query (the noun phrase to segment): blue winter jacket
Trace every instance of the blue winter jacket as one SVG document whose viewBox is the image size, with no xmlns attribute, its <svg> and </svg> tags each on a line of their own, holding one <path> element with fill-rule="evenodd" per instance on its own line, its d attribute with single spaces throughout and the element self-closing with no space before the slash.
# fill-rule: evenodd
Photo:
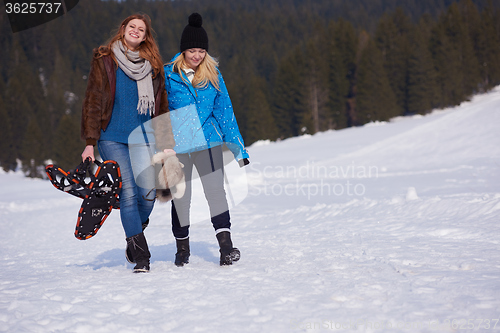
<svg viewBox="0 0 500 333">
<path fill-rule="evenodd" d="M 210 83 L 204 88 L 195 88 L 190 84 L 184 72 L 182 72 L 183 80 L 179 74 L 173 71 L 173 65 L 170 63 L 164 66 L 165 76 L 165 87 L 168 98 L 172 128 L 176 144 L 174 150 L 178 153 L 189 153 L 214 147 L 225 143 L 238 161 L 249 157 L 239 130 L 229 95 L 221 74 L 218 75 L 220 92 Z M 172 61 L 179 55 L 177 54 Z"/>
</svg>

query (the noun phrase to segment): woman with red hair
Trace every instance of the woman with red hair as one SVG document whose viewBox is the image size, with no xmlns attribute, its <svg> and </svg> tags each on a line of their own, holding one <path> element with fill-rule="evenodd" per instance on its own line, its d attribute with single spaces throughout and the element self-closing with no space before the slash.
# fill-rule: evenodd
<svg viewBox="0 0 500 333">
<path fill-rule="evenodd" d="M 157 137 L 156 142 L 149 142 L 156 145 L 156 149 L 170 151 L 175 145 L 170 123 L 167 94 L 165 90 L 163 64 L 153 33 L 149 16 L 143 14 L 136 14 L 128 17 L 121 23 L 115 35 L 105 44 L 94 50 L 85 98 L 82 109 L 82 138 L 87 142 L 81 159 L 94 158 L 94 146 L 98 146 L 99 154 L 103 160 L 113 160 L 118 163 L 122 176 L 122 189 L 119 196 L 121 221 L 126 235 L 128 260 L 136 264 L 133 272 L 148 272 L 150 268 L 150 254 L 147 242 L 143 232 L 148 222 L 154 204 L 155 192 L 137 185 L 133 170 L 151 170 L 149 177 L 154 180 L 154 174 L 151 165 L 151 159 L 147 151 L 141 159 L 136 157 L 131 161 L 129 147 L 129 136 L 135 128 L 142 127 L 153 118 L 163 114 L 161 133 L 145 133 L 145 137 L 152 141 Z"/>
</svg>

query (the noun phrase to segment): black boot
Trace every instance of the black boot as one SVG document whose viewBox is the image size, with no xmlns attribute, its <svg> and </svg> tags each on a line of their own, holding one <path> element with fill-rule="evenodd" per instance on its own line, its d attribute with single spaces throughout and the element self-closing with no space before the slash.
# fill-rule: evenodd
<svg viewBox="0 0 500 333">
<path fill-rule="evenodd" d="M 228 265 L 232 265 L 232 263 L 238 261 L 240 258 L 240 251 L 236 248 L 234 248 L 231 239 L 231 235 L 229 231 L 224 231 L 216 234 L 217 239 L 219 243 L 220 249 L 220 266 Z"/>
<path fill-rule="evenodd" d="M 128 244 L 128 241 L 127 243 L 126 252 L 125 254 L 126 258 L 129 263 L 134 264 L 135 262 L 135 260 Z M 147 227 L 149 224 L 149 217 L 142 225 L 142 229 L 143 233 L 144 231 Z"/>
<path fill-rule="evenodd" d="M 143 232 L 139 234 L 128 238 L 127 239 L 127 245 L 129 248 L 132 255 L 135 260 L 136 265 L 134 268 L 134 273 L 149 272 L 150 266 L 150 262 L 149 260 L 151 255 L 149 251 L 147 242 Z"/>
<path fill-rule="evenodd" d="M 184 265 L 189 263 L 190 250 L 189 243 L 189 238 L 185 238 L 187 239 L 178 240 L 176 239 L 177 252 L 175 256 L 175 265 L 180 267 Z"/>
</svg>

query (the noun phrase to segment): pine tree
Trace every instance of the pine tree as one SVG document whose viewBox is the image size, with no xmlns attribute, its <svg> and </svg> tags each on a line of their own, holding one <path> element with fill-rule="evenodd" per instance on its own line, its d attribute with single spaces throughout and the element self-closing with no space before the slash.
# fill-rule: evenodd
<svg viewBox="0 0 500 333">
<path fill-rule="evenodd" d="M 278 137 L 278 131 L 273 117 L 271 111 L 271 109 L 264 91 L 265 83 L 264 79 L 254 76 L 248 83 L 249 87 L 247 97 L 244 103 L 246 107 L 245 113 L 247 114 L 247 128 L 246 132 L 245 143 L 249 145 L 256 141 L 265 139 L 274 140 Z"/>
<path fill-rule="evenodd" d="M 385 70 L 382 52 L 378 49 L 374 41 L 370 39 L 362 53 L 359 64 L 357 74 L 356 114 L 358 123 L 361 124 L 373 121 L 384 121 L 399 115 L 396 98 L 390 86 L 388 78 Z"/>
<path fill-rule="evenodd" d="M 43 24 L 33 31 L 34 37 L 32 41 L 33 45 L 33 55 L 29 54 L 29 49 L 25 51 L 30 58 L 37 59 L 37 64 L 44 64 L 38 67 L 43 67 L 47 76 L 51 74 L 59 64 L 56 60 L 61 60 L 55 58 L 56 53 L 59 53 L 58 40 L 63 39 L 66 34 L 61 34 L 55 29 L 59 22 L 58 21 L 53 21 L 48 24 Z"/>
<path fill-rule="evenodd" d="M 492 10 L 491 9 L 493 9 L 493 1 L 489 2 L 489 6 L 484 10 L 486 10 L 490 9 L 491 16 L 492 15 L 495 29 L 497 33 L 497 35 L 500 35 L 500 10 L 497 5 L 496 9 Z"/>
<path fill-rule="evenodd" d="M 6 107 L 0 95 L 0 165 L 5 171 L 14 170 L 16 166 L 16 162 L 12 145 L 12 136 L 10 123 Z"/>
<path fill-rule="evenodd" d="M 446 102 L 443 106 L 450 105 L 457 105 L 478 90 L 478 84 L 480 80 L 478 61 L 474 53 L 471 39 L 466 26 L 465 21 L 458 7 L 457 3 L 453 3 L 441 17 L 433 37 L 434 54 L 435 64 L 438 71 L 438 79 L 443 89 L 442 91 Z"/>
<path fill-rule="evenodd" d="M 329 66 L 326 55 L 327 51 L 326 41 L 320 37 L 325 35 L 323 33 L 314 40 L 309 40 L 306 45 L 305 52 L 305 73 L 302 86 L 305 88 L 306 107 L 308 111 L 303 114 L 301 128 L 307 128 L 307 133 L 315 133 L 320 131 L 329 129 L 329 123 L 331 123 L 329 112 L 327 111 L 328 97 L 328 78 Z"/>
<path fill-rule="evenodd" d="M 461 83 L 463 80 L 463 73 L 461 69 L 460 55 L 458 50 L 454 48 L 446 32 L 444 25 L 442 23 L 435 26 L 432 32 L 430 40 L 430 47 L 436 72 L 436 81 L 439 93 L 438 95 L 437 106 L 442 107 L 446 107 L 452 105 L 456 105 L 462 101 L 465 95 Z"/>
<path fill-rule="evenodd" d="M 486 76 L 485 70 L 485 66 L 481 66 L 485 61 L 487 51 L 486 50 L 487 46 L 490 42 L 486 38 L 484 31 L 483 24 L 481 21 L 481 16 L 475 4 L 470 0 L 462 0 L 460 3 L 460 7 L 464 20 L 466 30 L 467 30 L 471 40 L 475 55 L 478 60 L 478 68 L 480 76 L 484 80 Z M 488 83 L 478 81 L 480 90 L 486 89 Z"/>
<path fill-rule="evenodd" d="M 285 138 L 302 134 L 304 129 L 301 126 L 303 122 L 303 115 L 307 112 L 305 95 L 303 85 L 304 73 L 303 75 L 304 61 L 300 48 L 296 48 L 288 57 L 282 60 L 278 68 L 273 98 L 273 118 L 275 119 L 280 138 Z"/>
<path fill-rule="evenodd" d="M 495 10 L 491 3 L 481 13 L 482 30 L 480 35 L 475 37 L 476 38 L 481 40 L 480 44 L 472 37 L 478 46 L 476 48 L 476 53 L 478 58 L 482 81 L 482 85 L 487 89 L 489 89 L 499 84 L 500 84 L 500 33 L 495 28 Z M 500 11 L 496 9 L 496 13 L 500 13 Z"/>
<path fill-rule="evenodd" d="M 26 131 L 21 147 L 20 155 L 24 171 L 28 177 L 37 178 L 42 176 L 41 168 L 42 168 L 45 155 L 42 132 L 35 117 L 31 117 L 28 123 Z"/>
<path fill-rule="evenodd" d="M 15 138 L 12 142 L 12 148 L 15 158 L 19 157 L 19 152 L 22 140 L 26 131 L 27 119 L 32 113 L 32 105 L 27 97 L 30 93 L 27 89 L 31 80 L 38 80 L 33 75 L 23 50 L 16 39 L 11 50 L 11 58 L 9 62 L 9 79 L 7 83 L 4 100 L 5 107 L 8 112 L 9 121 L 13 138 Z"/>
<path fill-rule="evenodd" d="M 12 42 L 12 37 L 10 24 L 9 20 L 7 16 L 2 14 L 0 17 L 0 31 L 2 31 L 2 34 L 0 34 L 0 59 L 2 59 L 2 65 L 0 65 L 0 81 L 6 81 L 8 77 L 7 73 L 9 67 L 5 65 L 4 60 L 9 59 Z"/>
<path fill-rule="evenodd" d="M 13 47 L 11 51 L 10 68 L 10 77 L 6 89 L 4 102 L 8 111 L 9 120 L 11 128 L 11 135 L 14 137 L 12 149 L 16 158 L 22 157 L 25 161 L 30 159 L 25 153 L 32 150 L 23 149 L 23 143 L 25 140 L 25 136 L 30 134 L 27 127 L 28 119 L 36 119 L 38 129 L 42 132 L 47 134 L 39 138 L 37 145 L 41 145 L 43 149 L 39 149 L 33 152 L 46 154 L 47 140 L 51 133 L 50 120 L 45 103 L 44 91 L 39 73 L 33 69 L 18 41 L 14 40 Z M 41 161 L 41 159 L 36 159 L 36 161 Z"/>
<path fill-rule="evenodd" d="M 436 73 L 434 67 L 431 53 L 428 46 L 428 40 L 422 29 L 417 28 L 413 31 L 412 38 L 412 49 L 408 65 L 407 109 L 407 112 L 411 114 L 416 113 L 424 114 L 432 109 L 435 105 L 437 85 L 436 84 Z M 426 22 L 421 22 L 419 26 L 426 24 Z"/>
<path fill-rule="evenodd" d="M 398 113 L 402 115 L 407 112 L 407 89 L 408 67 L 408 62 L 411 50 L 409 40 L 409 35 L 413 27 L 412 26 L 409 18 L 399 6 L 392 15 L 387 15 L 383 16 L 379 23 L 375 36 L 376 44 L 381 51 L 384 59 L 384 65 L 391 87 L 395 94 L 398 108 Z"/>
<path fill-rule="evenodd" d="M 476 30 L 479 24 L 478 19 L 480 17 L 473 17 L 479 14 L 474 6 L 468 6 L 466 11 L 463 15 L 460 11 L 457 3 L 449 7 L 449 12 L 451 12 L 451 17 L 455 17 L 456 19 L 455 25 L 457 26 L 453 32 L 456 38 L 452 39 L 459 49 L 461 57 L 461 68 L 463 69 L 464 79 L 462 83 L 465 94 L 464 100 L 480 90 L 479 84 L 481 81 L 478 58 L 474 49 L 474 44 L 469 30 Z"/>
<path fill-rule="evenodd" d="M 72 78 L 67 74 L 72 71 L 67 61 L 59 52 L 55 52 L 54 56 L 58 65 L 47 79 L 46 87 L 47 95 L 47 110 L 48 122 L 44 125 L 55 131 L 61 119 L 64 115 L 71 114 L 72 109 L 75 104 L 77 96 L 71 90 Z M 54 152 L 52 149 L 55 137 L 49 136 L 46 141 L 47 147 L 47 152 L 51 157 Z M 71 136 L 67 138 L 59 138 L 64 141 L 73 139 L 70 137 L 76 134 L 70 134 Z M 45 132 L 44 128 L 41 130 Z"/>
<path fill-rule="evenodd" d="M 79 121 L 67 113 L 60 120 L 54 135 L 52 154 L 53 158 L 57 164 L 67 170 L 73 168 L 82 160 L 80 155 L 84 147 L 84 143 L 80 140 L 79 131 L 80 130 Z"/>
<path fill-rule="evenodd" d="M 246 111 L 247 106 L 245 102 L 247 97 L 249 86 L 249 79 L 255 75 L 248 66 L 244 66 L 249 62 L 247 55 L 243 54 L 244 55 L 237 55 L 232 58 L 225 64 L 223 74 L 228 91 L 233 107 L 234 112 L 243 138 L 247 141 L 247 119 L 248 115 Z"/>
<path fill-rule="evenodd" d="M 333 123 L 331 128 L 344 128 L 348 126 L 347 103 L 348 99 L 352 97 L 356 66 L 356 48 L 357 40 L 354 28 L 349 22 L 341 19 L 336 24 L 331 21 L 329 31 L 330 43 L 329 60 L 330 58 L 329 79 L 329 106 Z"/>
</svg>

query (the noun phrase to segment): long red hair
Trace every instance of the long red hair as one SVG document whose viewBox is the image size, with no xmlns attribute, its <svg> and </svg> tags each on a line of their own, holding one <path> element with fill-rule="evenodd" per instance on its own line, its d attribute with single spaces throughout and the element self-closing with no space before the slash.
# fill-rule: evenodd
<svg viewBox="0 0 500 333">
<path fill-rule="evenodd" d="M 112 45 L 119 40 L 124 43 L 124 34 L 125 28 L 130 21 L 134 19 L 142 20 L 146 26 L 146 39 L 141 43 L 137 49 L 141 57 L 147 60 L 151 63 L 153 70 L 153 78 L 160 74 L 163 76 L 163 62 L 156 41 L 154 37 L 156 34 L 152 28 L 150 18 L 147 14 L 137 13 L 126 18 L 120 25 L 116 33 L 106 44 L 102 45 L 98 48 L 98 53 L 97 58 L 106 55 L 111 55 L 116 63 L 116 60 L 112 51 Z"/>
</svg>

